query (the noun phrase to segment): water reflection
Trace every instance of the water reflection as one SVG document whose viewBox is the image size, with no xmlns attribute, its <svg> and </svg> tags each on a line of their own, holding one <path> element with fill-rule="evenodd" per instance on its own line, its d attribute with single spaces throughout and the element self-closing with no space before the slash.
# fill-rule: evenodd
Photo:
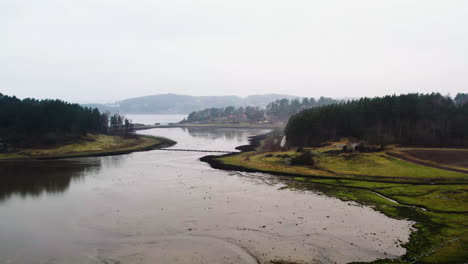
<svg viewBox="0 0 468 264">
<path fill-rule="evenodd" d="M 240 145 L 244 145 L 248 143 L 248 137 L 254 135 L 267 133 L 270 129 L 257 129 L 235 128 L 219 128 L 197 127 L 187 127 L 183 128 L 158 128 L 139 131 L 139 133 L 149 135 L 166 137 L 176 141 L 177 144 L 169 148 L 199 150 L 222 151 L 235 151 L 235 148 Z"/>
<path fill-rule="evenodd" d="M 90 162 L 99 162 L 99 166 L 97 167 L 92 168 L 93 170 L 100 169 L 118 168 L 121 167 L 125 160 L 128 155 L 125 154 L 123 155 L 105 156 L 97 158 L 100 160 L 95 160 L 95 158 L 87 158 L 89 163 Z"/>
<path fill-rule="evenodd" d="M 29 196 L 36 197 L 45 193 L 61 193 L 67 190 L 72 181 L 81 179 L 85 175 L 89 173 L 96 172 L 101 168 L 101 160 L 95 159 L 93 160 L 67 160 L 45 161 L 28 161 L 0 162 L 0 169 L 1 180 L 0 191 L 0 203 L 14 195 L 18 195 L 22 197 L 27 197 Z"/>
<path fill-rule="evenodd" d="M 220 139 L 232 141 L 234 140 L 240 142 L 245 139 L 245 135 L 246 131 L 245 129 L 228 129 L 224 128 L 192 127 L 183 127 L 184 132 L 188 132 L 191 137 L 200 138 L 210 140 Z"/>
</svg>

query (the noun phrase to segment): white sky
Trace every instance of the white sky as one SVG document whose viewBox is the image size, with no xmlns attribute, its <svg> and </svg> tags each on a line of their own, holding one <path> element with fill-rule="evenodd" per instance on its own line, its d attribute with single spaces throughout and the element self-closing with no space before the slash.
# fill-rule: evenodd
<svg viewBox="0 0 468 264">
<path fill-rule="evenodd" d="M 59 98 L 76 102 L 108 102 L 124 98 L 168 92 L 195 95 L 244 95 L 270 93 L 280 93 L 304 96 L 356 97 L 413 92 L 438 92 L 454 95 L 458 92 L 468 92 L 468 0 L 388 0 L 344 1 L 284 0 L 90 0 L 0 0 L 0 92 L 20 97 Z"/>
</svg>

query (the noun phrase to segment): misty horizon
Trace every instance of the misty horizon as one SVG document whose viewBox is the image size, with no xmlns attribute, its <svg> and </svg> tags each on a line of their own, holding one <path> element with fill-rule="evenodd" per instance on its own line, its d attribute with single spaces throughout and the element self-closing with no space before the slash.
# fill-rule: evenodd
<svg viewBox="0 0 468 264">
<path fill-rule="evenodd" d="M 0 4 L 0 92 L 22 98 L 57 98 L 78 103 L 101 103 L 148 95 L 169 93 L 193 95 L 210 95 L 289 94 L 302 97 L 370 97 L 394 94 L 439 92 L 444 95 L 468 91 L 468 36 L 465 31 L 468 26 L 468 1 L 441 2 L 437 1 L 337 1 L 315 2 L 300 0 L 286 3 L 281 1 L 238 1 L 225 3 L 209 0 L 195 1 L 113 1 L 26 1 L 4 0 Z"/>
<path fill-rule="evenodd" d="M 267 93 L 261 94 L 251 94 L 242 96 L 242 95 L 229 94 L 201 95 L 173 93 L 166 93 L 152 94 L 137 96 L 131 96 L 131 97 L 108 101 L 74 101 L 56 97 L 40 97 L 42 96 L 35 97 L 29 96 L 21 97 L 14 94 L 5 94 L 3 95 L 14 96 L 20 99 L 32 98 L 33 99 L 43 100 L 45 99 L 60 100 L 72 103 L 76 103 L 84 105 L 88 105 L 101 104 L 109 105 L 117 103 L 124 101 L 147 97 L 155 96 L 168 95 L 186 96 L 197 97 L 236 97 L 244 99 L 254 96 L 266 96 L 271 95 L 278 96 L 291 97 L 300 99 L 305 98 L 311 98 L 318 99 L 322 97 L 335 99 L 338 100 L 357 100 L 361 98 L 372 98 L 397 95 L 395 96 L 406 94 L 417 93 L 419 92 L 412 92 L 408 93 L 396 93 L 371 96 L 354 97 L 348 96 L 340 96 L 334 97 L 319 95 L 311 96 L 303 95 L 305 96 L 290 94 Z M 434 92 L 424 93 L 419 94 L 426 94 L 437 93 L 442 95 L 446 97 L 454 98 L 458 93 L 462 93 L 465 91 L 460 91 L 453 94 L 449 93 L 447 94 L 443 94 L 439 92 L 435 91 Z"/>
</svg>

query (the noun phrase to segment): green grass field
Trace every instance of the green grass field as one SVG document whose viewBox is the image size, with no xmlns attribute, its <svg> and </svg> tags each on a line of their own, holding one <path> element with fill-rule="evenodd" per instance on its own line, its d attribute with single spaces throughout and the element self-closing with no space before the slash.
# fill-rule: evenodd
<svg viewBox="0 0 468 264">
<path fill-rule="evenodd" d="M 113 154 L 118 154 L 147 149 L 165 143 L 171 142 L 169 139 L 146 136 L 139 136 L 132 138 L 125 138 L 118 136 L 114 136 L 99 134 L 89 134 L 82 138 L 75 143 L 46 149 L 24 149 L 15 153 L 0 153 L 0 160 L 15 159 L 26 159 L 49 158 L 59 158 L 74 157 Z"/>
<path fill-rule="evenodd" d="M 339 155 L 329 155 L 323 154 L 318 157 L 317 162 L 317 167 L 342 174 L 365 175 L 378 176 L 401 177 L 419 178 L 428 179 L 426 178 L 437 179 L 467 178 L 466 174 L 439 169 L 419 165 L 401 160 L 387 155 L 383 153 L 361 153 L 363 154 Z"/>
<path fill-rule="evenodd" d="M 275 152 L 247 152 L 236 155 L 218 158 L 221 163 L 266 172 L 283 173 L 295 176 L 295 181 L 285 181 L 289 188 L 302 189 L 310 189 L 345 200 L 350 200 L 367 205 L 391 217 L 399 219 L 408 219 L 416 222 L 415 226 L 416 230 L 412 234 L 409 242 L 403 246 L 407 249 L 407 253 L 399 259 L 393 260 L 379 260 L 374 263 L 468 263 L 468 174 L 420 165 L 392 157 L 383 152 L 367 153 L 349 153 L 329 152 L 334 148 L 324 147 L 325 148 L 307 149 L 315 154 L 313 166 L 302 166 L 290 165 L 291 158 L 301 154 L 295 151 Z"/>
<path fill-rule="evenodd" d="M 366 178 L 375 180 L 375 177 L 383 178 L 387 181 L 404 181 L 423 182 L 432 181 L 455 182 L 468 180 L 468 175 L 464 173 L 454 172 L 436 168 L 428 167 L 405 161 L 389 156 L 384 153 L 371 153 L 339 155 L 334 155 L 326 154 L 319 149 L 314 151 L 316 153 L 314 166 L 293 166 L 289 165 L 291 158 L 301 154 L 294 151 L 257 153 L 253 152 L 244 153 L 219 159 L 225 164 L 241 166 L 262 171 L 279 172 L 295 174 L 306 176 L 339 177 L 342 178 L 355 178 L 359 176 L 364 179 Z"/>
</svg>

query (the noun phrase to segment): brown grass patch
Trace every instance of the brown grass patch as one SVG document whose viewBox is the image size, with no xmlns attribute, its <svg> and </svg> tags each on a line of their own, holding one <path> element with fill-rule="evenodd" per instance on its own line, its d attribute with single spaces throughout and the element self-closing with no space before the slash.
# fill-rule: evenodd
<svg viewBox="0 0 468 264">
<path fill-rule="evenodd" d="M 422 163 L 427 163 L 423 165 L 432 166 L 443 167 L 462 170 L 468 172 L 468 149 L 436 149 L 412 148 L 407 149 L 396 149 L 391 152 L 393 152 L 411 160 L 412 161 Z"/>
</svg>

